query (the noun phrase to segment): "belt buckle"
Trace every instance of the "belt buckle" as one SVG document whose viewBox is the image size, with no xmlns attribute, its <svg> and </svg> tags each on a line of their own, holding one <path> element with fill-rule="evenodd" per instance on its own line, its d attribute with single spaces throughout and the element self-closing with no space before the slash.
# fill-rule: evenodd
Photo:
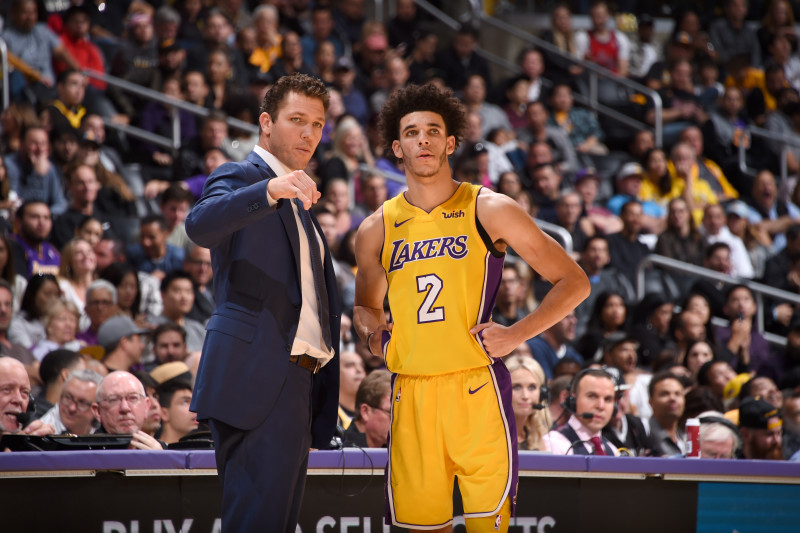
<svg viewBox="0 0 800 533">
<path fill-rule="evenodd" d="M 317 374 L 319 371 L 321 367 L 321 360 L 318 358 L 314 358 L 315 364 L 314 362 L 314 367 L 312 372 L 313 374 Z"/>
</svg>

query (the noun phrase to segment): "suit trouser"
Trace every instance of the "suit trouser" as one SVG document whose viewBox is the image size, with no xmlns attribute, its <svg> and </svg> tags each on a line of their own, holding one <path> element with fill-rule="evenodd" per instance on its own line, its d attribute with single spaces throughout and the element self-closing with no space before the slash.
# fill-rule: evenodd
<svg viewBox="0 0 800 533">
<path fill-rule="evenodd" d="M 210 419 L 210 426 L 216 447 L 215 451 L 218 471 L 223 486 L 222 505 L 222 531 L 226 533 L 295 531 L 304 489 L 311 437 L 311 391 L 313 375 L 305 369 L 289 363 L 287 377 L 276 404 L 264 422 L 252 430 L 242 430 L 214 419 Z"/>
</svg>

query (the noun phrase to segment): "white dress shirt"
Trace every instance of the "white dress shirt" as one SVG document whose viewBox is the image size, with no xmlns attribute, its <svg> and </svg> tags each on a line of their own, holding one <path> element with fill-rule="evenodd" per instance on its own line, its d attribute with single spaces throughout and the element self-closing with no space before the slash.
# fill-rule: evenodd
<svg viewBox="0 0 800 533">
<path fill-rule="evenodd" d="M 328 352 L 323 340 L 318 309 L 315 283 L 311 264 L 309 244 L 305 231 L 300 229 L 302 225 L 295 202 L 291 202 L 292 209 L 295 217 L 300 245 L 301 286 L 302 296 L 301 312 L 296 335 L 292 346 L 291 355 L 307 354 L 321 360 L 323 365 L 333 358 L 333 347 Z M 257 144 L 253 150 L 280 176 L 292 172 L 273 155 Z M 321 235 L 317 231 L 317 244 L 320 248 L 320 257 L 326 257 Z M 274 206 L 278 202 L 265 192 L 270 206 Z"/>
</svg>

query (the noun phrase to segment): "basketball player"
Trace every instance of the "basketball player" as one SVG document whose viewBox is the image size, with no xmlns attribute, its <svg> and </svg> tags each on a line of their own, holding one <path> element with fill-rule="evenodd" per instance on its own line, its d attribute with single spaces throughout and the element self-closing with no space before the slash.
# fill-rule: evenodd
<svg viewBox="0 0 800 533">
<path fill-rule="evenodd" d="M 458 478 L 468 531 L 506 531 L 514 505 L 517 481 L 516 431 L 511 404 L 511 386 L 509 373 L 499 358 L 560 320 L 589 294 L 590 286 L 585 274 L 554 240 L 544 235 L 513 199 L 480 187 L 454 181 L 447 161 L 464 134 L 465 109 L 453 95 L 432 86 L 410 86 L 393 93 L 381 112 L 381 130 L 385 141 L 403 162 L 409 191 L 389 201 L 360 225 L 356 247 L 358 265 L 355 316 L 356 329 L 373 354 L 383 354 L 390 371 L 394 372 L 389 443 L 387 522 L 415 530 L 452 531 L 452 493 L 454 477 Z M 554 286 L 537 310 L 508 328 L 490 321 L 506 248 L 511 247 Z M 392 324 L 385 320 L 382 301 L 388 290 Z"/>
</svg>

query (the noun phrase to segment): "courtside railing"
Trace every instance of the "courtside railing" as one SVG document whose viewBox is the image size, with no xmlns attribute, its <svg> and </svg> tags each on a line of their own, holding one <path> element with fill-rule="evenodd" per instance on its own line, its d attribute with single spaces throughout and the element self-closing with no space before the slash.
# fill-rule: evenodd
<svg viewBox="0 0 800 533">
<path fill-rule="evenodd" d="M 638 266 L 636 288 L 638 301 L 645 296 L 646 284 L 645 277 L 647 269 L 654 266 L 664 270 L 672 271 L 716 282 L 721 282 L 727 286 L 736 285 L 745 285 L 754 293 L 757 305 L 756 319 L 757 323 L 757 329 L 769 343 L 783 346 L 787 343 L 785 337 L 764 331 L 764 322 L 765 310 L 763 301 L 765 297 L 796 305 L 800 304 L 800 295 L 779 289 L 744 278 L 739 278 L 720 273 L 715 271 L 656 254 L 652 254 L 645 257 Z M 729 321 L 718 321 L 717 323 L 727 325 Z"/>
<path fill-rule="evenodd" d="M 143 98 L 159 102 L 170 108 L 172 127 L 171 138 L 161 136 L 134 126 L 119 124 L 109 120 L 105 121 L 107 126 L 143 140 L 156 144 L 160 146 L 177 150 L 181 147 L 181 134 L 179 110 L 183 110 L 201 117 L 208 117 L 211 112 L 208 108 L 200 106 L 167 96 L 159 92 L 104 73 L 92 70 L 84 70 L 85 74 L 89 77 L 103 81 L 110 85 Z M 233 117 L 227 117 L 226 122 L 231 127 L 251 133 L 258 133 L 259 129 L 257 126 Z"/>
<path fill-rule="evenodd" d="M 781 181 L 786 180 L 788 175 L 787 154 L 789 150 L 789 146 L 800 148 L 800 136 L 790 134 L 788 135 L 768 130 L 754 126 L 750 126 L 745 129 L 747 141 L 739 143 L 738 154 L 739 168 L 743 173 L 752 174 L 757 173 L 760 169 L 749 167 L 746 160 L 746 156 L 751 144 L 750 140 L 754 137 L 758 137 L 781 144 L 780 161 L 779 160 L 780 167 L 779 176 Z"/>
<path fill-rule="evenodd" d="M 10 104 L 10 90 L 9 71 L 8 48 L 6 42 L 0 37 L 0 76 L 2 76 L 2 107 L 0 107 L 0 111 L 6 109 Z"/>
</svg>

